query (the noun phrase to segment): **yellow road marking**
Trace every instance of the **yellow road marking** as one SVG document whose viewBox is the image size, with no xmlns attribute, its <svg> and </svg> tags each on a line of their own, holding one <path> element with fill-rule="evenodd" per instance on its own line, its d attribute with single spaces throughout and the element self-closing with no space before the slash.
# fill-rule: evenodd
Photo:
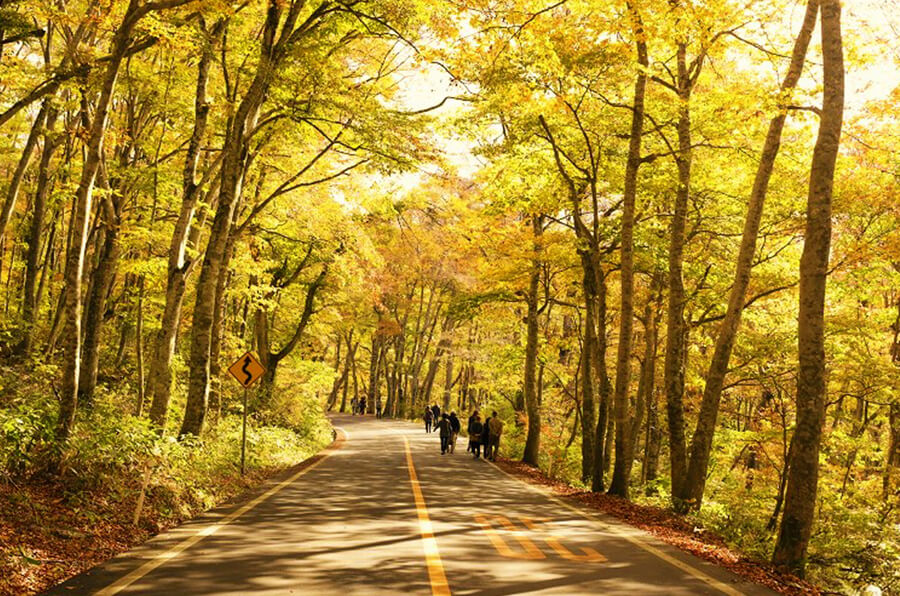
<svg viewBox="0 0 900 596">
<path fill-rule="evenodd" d="M 572 552 L 560 542 L 559 538 L 549 533 L 545 533 L 544 540 L 550 548 L 563 558 L 575 562 L 606 562 L 608 559 L 592 547 L 579 547 L 583 554 L 579 555 Z M 541 531 L 537 526 L 537 522 L 528 518 L 520 517 L 520 521 L 528 528 L 533 531 L 539 532 Z M 542 522 L 546 520 L 538 520 Z"/>
<path fill-rule="evenodd" d="M 266 500 L 305 474 L 318 466 L 328 458 L 342 444 L 345 439 L 341 437 L 321 453 L 322 457 L 310 465 L 305 467 L 218 521 L 198 529 L 190 537 L 186 538 L 166 551 L 156 555 L 150 560 L 100 591 L 96 592 L 94 596 L 113 596 L 131 585 L 158 567 L 175 558 L 180 554 L 203 539 L 214 534 L 223 527 L 231 523 L 245 513 Z M 346 433 L 341 429 L 342 434 Z"/>
<path fill-rule="evenodd" d="M 451 591 L 444 570 L 423 494 L 421 490 L 413 462 L 408 439 L 404 436 L 405 451 L 411 487 L 414 497 L 430 583 L 433 596 L 451 596 Z"/>
<path fill-rule="evenodd" d="M 503 469 L 495 463 L 487 460 L 494 467 L 504 474 L 523 484 L 531 490 L 540 494 L 561 506 L 575 513 L 583 518 L 598 524 L 632 544 L 668 563 L 701 581 L 730 596 L 745 596 L 742 592 L 733 587 L 674 557 L 634 535 L 605 522 L 596 516 L 566 502 L 542 487 L 530 484 Z"/>
<path fill-rule="evenodd" d="M 508 558 L 524 560 L 531 560 L 546 559 L 545 555 L 535 544 L 518 530 L 510 520 L 503 516 L 499 515 L 488 516 L 477 513 L 474 517 L 481 527 L 483 531 L 499 554 Z M 493 528 L 492 519 L 497 521 L 513 534 L 525 552 L 518 552 L 511 549 L 501 535 Z"/>
</svg>

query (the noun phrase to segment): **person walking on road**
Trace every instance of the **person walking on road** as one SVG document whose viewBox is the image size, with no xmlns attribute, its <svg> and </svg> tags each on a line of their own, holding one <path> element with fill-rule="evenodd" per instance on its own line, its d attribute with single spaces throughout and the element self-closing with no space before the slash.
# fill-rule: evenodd
<svg viewBox="0 0 900 596">
<path fill-rule="evenodd" d="M 441 454 L 444 455 L 449 451 L 452 428 L 448 415 L 445 412 L 441 417 L 437 425 L 440 437 L 441 447 Z"/>
<path fill-rule="evenodd" d="M 358 401 L 356 397 L 351 398 L 351 414 L 355 416 L 357 412 L 358 405 Z"/>
<path fill-rule="evenodd" d="M 490 430 L 490 417 L 486 417 L 482 426 L 482 433 L 480 439 L 480 443 L 482 447 L 483 457 L 485 460 L 490 459 L 491 455 Z"/>
<path fill-rule="evenodd" d="M 495 461 L 499 450 L 499 444 L 503 429 L 503 422 L 499 419 L 497 411 L 493 411 L 490 419 L 487 425 L 489 428 L 489 447 L 491 458 L 490 456 L 491 461 Z"/>
<path fill-rule="evenodd" d="M 435 403 L 431 407 L 433 415 L 434 423 L 436 426 L 441 416 L 441 410 L 439 406 Z"/>
<path fill-rule="evenodd" d="M 479 413 L 477 409 L 472 412 L 467 421 L 467 432 L 470 438 L 468 444 L 467 448 L 467 452 L 473 452 L 473 443 L 471 439 L 472 435 L 472 425 L 474 420 L 478 417 Z"/>
<path fill-rule="evenodd" d="M 481 453 L 480 446 L 480 441 L 483 430 L 483 426 L 481 422 L 480 417 L 476 412 L 473 416 L 473 418 L 468 427 L 470 449 L 473 454 L 474 459 L 478 459 Z"/>
<path fill-rule="evenodd" d="M 362 396 L 359 403 L 360 415 L 365 415 L 367 410 L 366 396 Z"/>
<path fill-rule="evenodd" d="M 426 407 L 425 410 L 424 417 L 426 433 L 432 433 L 433 412 L 430 408 Z"/>
<path fill-rule="evenodd" d="M 376 418 L 381 420 L 382 416 L 382 402 L 380 397 L 377 397 L 375 402 L 376 412 Z"/>
<path fill-rule="evenodd" d="M 461 429 L 461 425 L 460 421 L 455 412 L 451 412 L 449 419 L 451 427 L 450 446 L 449 444 L 451 454 L 455 453 L 455 445 L 457 441 L 458 435 Z"/>
</svg>

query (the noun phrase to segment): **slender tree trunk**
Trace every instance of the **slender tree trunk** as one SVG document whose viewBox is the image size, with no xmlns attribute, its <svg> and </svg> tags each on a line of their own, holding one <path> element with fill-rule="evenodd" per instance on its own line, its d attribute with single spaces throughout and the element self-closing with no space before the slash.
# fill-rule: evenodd
<svg viewBox="0 0 900 596">
<path fill-rule="evenodd" d="M 647 404 L 654 390 L 655 359 L 657 346 L 657 320 L 654 314 L 659 311 L 653 308 L 656 296 L 655 287 L 651 287 L 651 294 L 644 309 L 644 353 L 640 368 L 635 411 L 630 430 L 629 450 L 626 454 L 629 463 L 626 477 L 630 478 L 634 457 L 634 450 L 640 439 L 640 435 L 644 425 Z M 645 454 L 642 475 L 642 481 L 646 480 L 646 463 L 647 459 Z"/>
<path fill-rule="evenodd" d="M 542 253 L 543 215 L 536 215 L 531 218 L 532 228 L 532 239 L 534 254 L 532 258 L 528 289 L 526 295 L 527 310 L 526 323 L 526 339 L 523 390 L 527 419 L 527 431 L 522 462 L 535 467 L 539 465 L 541 415 L 537 392 L 537 365 L 539 345 L 539 296 L 542 265 Z"/>
<path fill-rule="evenodd" d="M 889 407 L 889 429 L 888 446 L 885 455 L 885 465 L 883 473 L 883 500 L 886 504 L 893 492 L 893 476 L 895 472 L 895 468 L 900 467 L 900 403 L 892 403 Z"/>
<path fill-rule="evenodd" d="M 633 235 L 638 172 L 641 161 L 641 143 L 643 131 L 644 105 L 648 60 L 646 42 L 640 17 L 633 8 L 632 14 L 638 65 L 635 83 L 629 149 L 627 160 L 623 195 L 621 263 L 621 284 L 620 331 L 618 344 L 615 386 L 613 399 L 616 424 L 615 446 L 616 458 L 609 493 L 628 498 L 630 473 L 633 456 L 631 429 L 631 418 L 628 412 L 628 391 L 630 380 L 630 370 L 633 326 L 634 244 Z"/>
<path fill-rule="evenodd" d="M 725 316 L 719 330 L 713 355 L 709 366 L 696 428 L 691 443 L 690 460 L 682 499 L 688 503 L 692 509 L 699 509 L 702 501 L 718 411 L 731 353 L 740 323 L 756 250 L 756 244 L 768 186 L 779 150 L 781 137 L 790 103 L 789 98 L 801 75 L 818 10 L 818 0 L 812 0 L 808 2 L 802 26 L 795 42 L 788 71 L 781 86 L 782 102 L 776 115 L 770 122 L 750 197 L 732 286 Z"/>
<path fill-rule="evenodd" d="M 138 384 L 138 401 L 136 409 L 136 416 L 142 416 L 145 403 L 145 379 L 143 349 L 144 351 L 143 332 L 144 300 L 145 279 L 142 275 L 139 282 L 138 291 L 137 316 L 135 346 L 135 353 L 137 368 Z"/>
<path fill-rule="evenodd" d="M 137 0 L 131 0 L 123 20 L 115 34 L 109 60 L 104 75 L 100 95 L 94 110 L 94 117 L 88 136 L 80 181 L 73 202 L 72 229 L 72 240 L 66 261 L 64 279 L 66 288 L 64 309 L 65 323 L 63 354 L 64 366 L 59 415 L 56 434 L 60 442 L 67 439 L 74 424 L 78 400 L 78 389 L 81 366 L 82 320 L 82 288 L 85 254 L 95 179 L 99 168 L 109 109 L 122 61 L 130 42 L 132 30 L 144 13 L 138 9 Z"/>
<path fill-rule="evenodd" d="M 594 459 L 595 443 L 604 444 L 601 438 L 595 436 L 601 427 L 605 430 L 605 419 L 602 424 L 597 424 L 595 410 L 595 378 L 592 372 L 596 369 L 594 361 L 596 357 L 596 309 L 597 299 L 596 280 L 591 255 L 584 250 L 581 255 L 583 272 L 584 316 L 582 359 L 582 394 L 581 413 L 582 435 L 582 481 L 587 482 L 593 480 L 593 484 L 603 491 L 603 480 L 602 473 L 598 476 L 595 472 Z"/>
<path fill-rule="evenodd" d="M 448 353 L 444 359 L 445 365 L 445 376 L 443 394 L 443 409 L 446 411 L 450 410 L 451 406 L 453 379 L 453 357 Z"/>
<path fill-rule="evenodd" d="M 335 359 L 334 368 L 335 380 L 334 378 L 332 389 L 326 402 L 326 411 L 332 411 L 336 405 L 337 397 L 342 379 L 341 368 L 342 361 L 341 356 L 341 350 L 343 343 L 343 336 L 338 332 L 337 337 Z"/>
<path fill-rule="evenodd" d="M 26 254 L 24 292 L 22 311 L 23 336 L 18 350 L 21 355 L 28 356 L 33 346 L 34 330 L 39 302 L 37 287 L 40 272 L 39 261 L 42 245 L 43 231 L 50 185 L 50 166 L 53 155 L 59 144 L 55 136 L 55 126 L 58 116 L 58 109 L 51 105 L 46 116 L 44 128 L 44 142 L 38 172 L 36 188 L 27 240 L 28 248 Z M 44 102 L 53 101 L 49 99 Z"/>
<path fill-rule="evenodd" d="M 664 382 L 668 423 L 673 507 L 679 511 L 685 511 L 682 499 L 687 467 L 683 395 L 686 359 L 684 307 L 686 301 L 683 278 L 683 259 L 688 202 L 690 194 L 692 155 L 690 97 L 690 83 L 686 83 L 686 45 L 683 41 L 678 46 L 677 54 L 679 69 L 679 98 L 681 102 L 677 127 L 679 153 L 675 158 L 678 171 L 678 183 L 670 231 L 668 286 L 667 335 L 664 370 Z"/>
<path fill-rule="evenodd" d="M 822 36 L 824 95 L 819 131 L 812 159 L 803 250 L 800 263 L 798 351 L 799 368 L 797 380 L 797 422 L 792 440 L 793 448 L 785 496 L 784 511 L 773 558 L 775 564 L 789 568 L 802 576 L 805 571 L 808 544 L 814 520 L 817 489 L 820 444 L 825 412 L 826 379 L 825 375 L 824 310 L 831 235 L 831 207 L 835 165 L 840 144 L 844 103 L 844 75 L 840 0 L 821 0 L 821 26 Z"/>
<path fill-rule="evenodd" d="M 283 6 L 274 0 L 270 0 L 262 35 L 263 41 L 255 76 L 236 111 L 222 151 L 220 196 L 198 282 L 190 342 L 188 398 L 180 434 L 199 435 L 203 428 L 209 397 L 210 362 L 218 283 L 227 255 L 227 246 L 231 232 L 234 210 L 240 195 L 247 149 L 247 134 L 255 125 L 259 111 L 267 92 L 279 58 L 283 54 L 275 42 Z M 286 39 L 284 31 L 281 39 Z M 290 9 L 293 14 L 293 4 Z"/>
<path fill-rule="evenodd" d="M 608 473 L 612 451 L 615 427 L 615 418 L 611 414 L 612 406 L 611 401 L 612 389 L 606 366 L 607 342 L 607 293 L 606 278 L 598 259 L 596 267 L 597 309 L 596 320 L 597 328 L 594 345 L 593 368 L 589 374 L 593 373 L 599 394 L 594 442 L 593 468 L 591 488 L 595 492 L 602 492 L 605 487 L 605 478 Z"/>
<path fill-rule="evenodd" d="M 174 353 L 188 277 L 197 261 L 188 258 L 187 251 L 191 234 L 191 227 L 201 189 L 196 179 L 202 142 L 206 134 L 210 106 L 206 98 L 210 67 L 217 42 L 225 25 L 220 22 L 214 29 L 215 33 L 201 55 L 198 67 L 194 104 L 194 122 L 182 173 L 182 199 L 180 211 L 169 246 L 165 298 L 161 324 L 153 343 L 149 369 L 149 391 L 152 401 L 150 409 L 150 419 L 161 431 L 165 427 L 168 417 L 172 380 L 171 363 Z"/>
<path fill-rule="evenodd" d="M 88 298 L 84 325 L 83 362 L 80 374 L 78 396 L 85 407 L 90 407 L 93 402 L 93 395 L 97 382 L 101 341 L 101 334 L 107 299 L 113 283 L 118 264 L 119 252 L 120 206 L 115 204 L 116 200 L 109 197 L 104 199 L 104 230 L 103 241 L 97 256 L 97 265 L 93 272 L 93 279 Z"/>
<path fill-rule="evenodd" d="M 16 168 L 10 181 L 0 215 L 0 240 L 4 236 L 18 197 L 25 174 L 44 126 L 48 112 L 51 108 L 49 102 L 44 101 L 32 126 Z"/>
</svg>

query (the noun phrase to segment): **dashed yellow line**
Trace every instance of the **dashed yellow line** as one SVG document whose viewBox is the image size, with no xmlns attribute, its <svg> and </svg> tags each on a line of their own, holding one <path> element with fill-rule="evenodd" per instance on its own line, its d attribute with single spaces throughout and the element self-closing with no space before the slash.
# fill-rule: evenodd
<svg viewBox="0 0 900 596">
<path fill-rule="evenodd" d="M 637 547 L 653 555 L 729 596 L 745 596 L 745 594 L 737 589 L 670 555 L 662 550 L 629 532 L 622 530 L 579 508 L 559 498 L 551 492 L 540 487 L 529 483 L 508 472 L 493 462 L 486 460 L 502 473 L 523 484 L 531 490 L 540 494 L 568 510 L 587 520 L 598 524 Z"/>
<path fill-rule="evenodd" d="M 404 436 L 405 451 L 411 487 L 414 497 L 430 583 L 433 596 L 451 596 L 451 591 L 444 570 L 433 529 L 428 513 L 424 497 L 416 474 L 408 439 Z"/>
<path fill-rule="evenodd" d="M 175 558 L 187 549 L 233 522 L 241 516 L 280 491 L 285 487 L 324 462 L 345 441 L 346 433 L 341 429 L 342 435 L 330 446 L 324 450 L 318 460 L 300 470 L 226 516 L 220 520 L 197 529 L 194 533 L 169 549 L 156 555 L 151 559 L 110 585 L 95 593 L 95 596 L 114 596 L 165 563 Z"/>
</svg>

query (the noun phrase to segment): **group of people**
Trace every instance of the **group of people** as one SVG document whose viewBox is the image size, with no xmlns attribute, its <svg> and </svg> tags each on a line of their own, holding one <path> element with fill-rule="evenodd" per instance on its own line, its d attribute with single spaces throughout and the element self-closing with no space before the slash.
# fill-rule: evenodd
<svg viewBox="0 0 900 596">
<path fill-rule="evenodd" d="M 367 412 L 367 399 L 365 394 L 358 399 L 354 396 L 351 400 L 351 411 L 352 415 L 365 415 Z M 376 418 L 382 418 L 382 403 L 380 397 L 377 397 L 375 401 L 375 412 Z"/>
<path fill-rule="evenodd" d="M 499 448 L 500 438 L 503 431 L 503 424 L 495 410 L 483 423 L 477 409 L 468 419 L 467 431 L 469 439 L 467 451 L 473 454 L 474 459 L 479 459 L 483 455 L 484 459 L 495 461 Z M 438 432 L 440 437 L 442 455 L 455 452 L 455 447 L 461 428 L 460 421 L 455 412 L 441 414 L 441 408 L 436 404 L 425 408 L 424 417 L 426 433 Z"/>
</svg>

